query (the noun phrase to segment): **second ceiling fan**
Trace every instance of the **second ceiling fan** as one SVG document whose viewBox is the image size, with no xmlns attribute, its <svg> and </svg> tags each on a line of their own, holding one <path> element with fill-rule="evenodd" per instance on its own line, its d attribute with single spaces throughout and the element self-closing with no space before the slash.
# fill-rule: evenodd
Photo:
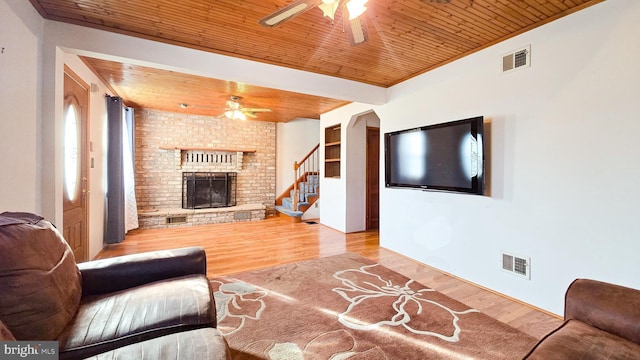
<svg viewBox="0 0 640 360">
<path fill-rule="evenodd" d="M 323 12 L 324 16 L 329 17 L 333 22 L 336 11 L 340 7 L 342 7 L 343 15 L 343 21 L 345 25 L 345 30 L 348 34 L 351 45 L 359 45 L 365 43 L 368 39 L 368 33 L 365 16 L 366 7 L 365 6 L 367 0 L 297 0 L 284 7 L 261 19 L 259 23 L 266 27 L 275 27 L 297 16 L 317 7 Z"/>
<path fill-rule="evenodd" d="M 257 118 L 256 113 L 269 112 L 273 110 L 266 108 L 247 108 L 243 107 L 241 103 L 242 97 L 236 95 L 232 95 L 229 100 L 226 101 L 226 107 L 224 113 L 220 115 L 232 120 L 246 120 L 246 117 Z"/>
</svg>

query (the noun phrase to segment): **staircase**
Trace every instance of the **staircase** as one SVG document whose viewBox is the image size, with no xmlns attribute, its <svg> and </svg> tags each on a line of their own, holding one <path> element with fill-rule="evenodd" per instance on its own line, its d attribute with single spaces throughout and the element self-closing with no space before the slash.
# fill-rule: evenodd
<svg viewBox="0 0 640 360">
<path fill-rule="evenodd" d="M 275 209 L 281 217 L 289 218 L 293 222 L 300 222 L 305 211 L 317 201 L 319 197 L 319 153 L 318 155 L 319 143 L 299 162 L 294 162 L 293 170 L 294 170 L 294 183 L 276 199 L 276 204 Z"/>
</svg>

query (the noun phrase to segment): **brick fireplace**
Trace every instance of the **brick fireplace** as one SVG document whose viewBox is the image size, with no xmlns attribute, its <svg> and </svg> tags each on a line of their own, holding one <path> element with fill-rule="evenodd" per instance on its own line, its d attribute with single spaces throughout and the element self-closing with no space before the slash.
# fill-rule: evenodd
<svg viewBox="0 0 640 360">
<path fill-rule="evenodd" d="M 212 117 L 140 109 L 136 111 L 135 175 L 140 228 L 170 227 L 221 222 L 258 220 L 273 212 L 275 197 L 275 179 L 276 123 L 256 121 L 237 121 Z M 202 209 L 196 208 L 183 209 L 183 173 L 235 173 L 235 206 Z"/>
</svg>

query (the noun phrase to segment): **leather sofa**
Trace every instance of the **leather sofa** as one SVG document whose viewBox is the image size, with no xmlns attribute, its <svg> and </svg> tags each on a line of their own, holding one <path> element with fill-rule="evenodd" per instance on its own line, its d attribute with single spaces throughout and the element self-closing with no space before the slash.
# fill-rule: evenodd
<svg viewBox="0 0 640 360">
<path fill-rule="evenodd" d="M 549 360 L 560 359 L 577 359 L 586 360 L 605 359 L 609 360 L 618 359 L 640 359 L 640 291 L 618 285 L 587 279 L 577 279 L 569 287 L 565 296 L 565 315 L 563 324 L 540 340 L 524 359 L 540 359 Z"/>
<path fill-rule="evenodd" d="M 58 341 L 60 359 L 229 359 L 229 350 L 225 340 L 216 328 L 216 314 L 213 294 L 206 276 L 206 257 L 203 249 L 195 247 L 130 255 L 76 264 L 71 248 L 51 223 L 36 215 L 25 213 L 2 213 L 0 219 L 0 340 L 17 340 Z"/>
</svg>

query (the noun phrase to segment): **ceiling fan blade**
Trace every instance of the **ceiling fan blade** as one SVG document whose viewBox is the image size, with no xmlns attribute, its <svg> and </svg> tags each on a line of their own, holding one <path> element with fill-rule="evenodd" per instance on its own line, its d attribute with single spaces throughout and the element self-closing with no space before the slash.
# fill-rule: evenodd
<svg viewBox="0 0 640 360">
<path fill-rule="evenodd" d="M 242 108 L 241 111 L 246 112 L 254 113 L 265 112 L 271 112 L 272 110 L 273 109 L 265 108 Z"/>
<path fill-rule="evenodd" d="M 351 45 L 354 46 L 360 45 L 366 42 L 369 38 L 368 34 L 368 30 L 366 22 L 366 18 L 364 14 L 360 15 L 360 16 L 350 20 L 348 18 L 346 21 L 346 25 L 347 31 Z"/>
<path fill-rule="evenodd" d="M 259 22 L 262 26 L 269 27 L 274 27 L 317 6 L 322 3 L 322 0 L 297 0 L 288 5 L 265 17 L 259 20 Z"/>
</svg>

